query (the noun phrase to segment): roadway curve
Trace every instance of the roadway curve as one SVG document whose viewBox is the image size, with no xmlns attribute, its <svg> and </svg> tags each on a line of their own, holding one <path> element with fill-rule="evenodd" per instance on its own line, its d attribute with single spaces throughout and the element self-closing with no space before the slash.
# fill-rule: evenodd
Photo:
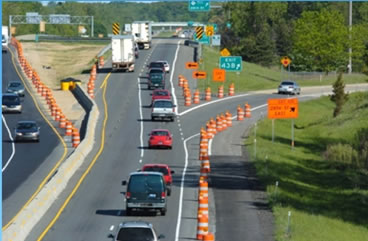
<svg viewBox="0 0 368 241">
<path fill-rule="evenodd" d="M 3 114 L 2 125 L 2 203 L 3 217 L 2 221 L 4 226 L 18 212 L 37 189 L 41 182 L 47 175 L 55 164 L 63 154 L 63 149 L 60 144 L 60 141 L 55 132 L 45 120 L 41 114 L 33 96 L 27 89 L 22 103 L 23 109 L 22 114 Z M 30 142 L 13 143 L 15 124 L 20 120 L 34 120 L 41 126 L 40 139 L 40 143 Z M 20 68 L 17 68 L 10 51 L 2 55 L 2 85 L 3 91 L 6 91 L 6 87 L 9 81 L 17 81 L 25 83 L 23 78 L 20 74 Z"/>
<path fill-rule="evenodd" d="M 239 136 L 256 120 L 266 114 L 265 103 L 269 97 L 281 97 L 270 93 L 246 94 L 211 102 L 191 109 L 184 106 L 184 101 L 181 95 L 181 89 L 177 88 L 177 75 L 191 76 L 191 72 L 184 69 L 185 62 L 193 60 L 193 49 L 182 45 L 178 45 L 179 40 L 169 39 L 157 39 L 150 50 L 142 51 L 136 65 L 136 73 L 113 73 L 108 76 L 109 69 L 98 75 L 95 98 L 101 114 L 98 126 L 96 140 L 94 148 L 100 155 L 90 154 L 86 159 L 86 163 L 73 178 L 53 206 L 31 232 L 26 240 L 112 240 L 107 237 L 112 227 L 116 227 L 120 222 L 130 220 L 143 220 L 151 222 L 159 234 L 164 234 L 167 241 L 195 240 L 197 220 L 197 198 L 200 163 L 198 157 L 199 130 L 209 119 L 229 109 L 234 116 L 237 105 L 246 102 L 256 108 L 250 121 L 234 124 L 238 129 L 234 128 Z M 248 237 L 252 240 L 270 240 L 272 235 L 272 214 L 261 206 L 250 205 L 243 210 L 251 212 L 245 223 L 250 226 L 223 222 L 230 219 L 221 210 L 231 210 L 230 206 L 224 209 L 223 205 L 231 194 L 234 199 L 244 197 L 252 204 L 251 194 L 240 194 L 242 188 L 251 189 L 247 183 L 237 186 L 236 195 L 231 192 L 224 192 L 230 185 L 221 185 L 221 181 L 229 181 L 236 174 L 239 180 L 247 179 L 239 174 L 240 168 L 246 168 L 244 164 L 235 165 L 242 153 L 238 150 L 228 149 L 221 133 L 212 144 L 218 149 L 214 153 L 217 159 L 214 168 L 218 170 L 228 161 L 232 166 L 226 174 L 226 178 L 214 175 L 211 180 L 215 186 L 210 193 L 211 226 L 210 230 L 214 232 L 215 223 L 225 225 L 217 229 L 222 241 L 233 240 L 245 241 L 244 237 Z M 127 179 L 130 172 L 136 170 L 146 163 L 168 163 L 175 172 L 172 194 L 168 199 L 168 210 L 166 216 L 142 215 L 127 217 L 125 214 L 124 189 L 120 182 Z M 166 87 L 172 90 L 179 106 L 178 119 L 174 122 L 151 122 L 150 111 L 151 91 L 147 90 L 146 65 L 153 60 L 166 60 L 170 63 L 172 72 L 167 77 Z M 173 150 L 147 150 L 148 133 L 154 128 L 167 128 L 174 134 Z M 96 159 L 94 165 L 82 181 L 78 183 L 79 178 Z M 235 230 L 229 228 L 241 225 L 229 236 L 225 236 L 227 230 Z M 76 184 L 78 188 L 73 196 L 68 196 Z M 233 210 L 233 214 L 237 214 L 238 220 L 242 220 L 241 215 L 237 210 Z M 228 160 L 221 155 L 222 147 Z M 224 216 L 215 215 L 217 219 L 213 219 L 215 212 Z M 260 215 L 256 214 L 262 209 L 265 211 Z M 253 235 L 247 236 L 251 231 Z"/>
</svg>

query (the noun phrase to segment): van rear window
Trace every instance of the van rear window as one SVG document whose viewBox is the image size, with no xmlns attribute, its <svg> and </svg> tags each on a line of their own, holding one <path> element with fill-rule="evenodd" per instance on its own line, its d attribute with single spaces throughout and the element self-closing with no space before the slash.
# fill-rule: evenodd
<svg viewBox="0 0 368 241">
<path fill-rule="evenodd" d="M 143 175 L 135 175 L 131 176 L 128 187 L 129 190 L 133 190 L 136 192 L 144 192 L 148 189 L 156 190 L 160 190 L 163 186 L 163 180 L 161 176 L 157 175 L 147 175 L 141 174 Z"/>
</svg>

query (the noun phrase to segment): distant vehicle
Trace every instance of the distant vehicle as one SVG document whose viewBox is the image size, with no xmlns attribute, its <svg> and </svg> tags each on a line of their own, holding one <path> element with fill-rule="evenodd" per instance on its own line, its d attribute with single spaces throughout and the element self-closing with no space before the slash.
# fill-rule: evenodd
<svg viewBox="0 0 368 241">
<path fill-rule="evenodd" d="M 135 46 L 134 39 L 132 35 L 113 35 L 112 38 L 112 42 L 111 46 L 112 50 L 112 69 L 113 71 L 122 70 L 126 71 L 127 70 L 130 72 L 134 72 L 135 56 Z"/>
<path fill-rule="evenodd" d="M 149 135 L 150 137 L 148 141 L 148 147 L 151 148 L 165 148 L 172 149 L 172 145 L 173 141 L 172 136 L 169 130 L 165 129 L 153 129 Z"/>
<path fill-rule="evenodd" d="M 8 26 L 2 26 L 2 52 L 7 52 L 9 40 L 9 31 Z"/>
<path fill-rule="evenodd" d="M 18 121 L 18 122 L 15 128 L 15 140 L 18 141 L 34 141 L 39 142 L 40 138 L 40 128 L 35 121 Z"/>
<path fill-rule="evenodd" d="M 157 241 L 165 237 L 162 234 L 157 236 L 152 224 L 147 222 L 141 221 L 127 221 L 129 222 L 124 222 L 119 225 L 119 228 L 116 234 L 116 235 L 111 234 L 107 237 L 112 238 L 116 241 Z"/>
<path fill-rule="evenodd" d="M 134 21 L 132 24 L 132 34 L 134 35 L 135 41 L 138 45 L 140 49 L 148 49 L 151 47 L 152 35 L 152 29 L 151 22 L 149 21 Z"/>
<path fill-rule="evenodd" d="M 164 71 L 166 72 L 165 69 L 165 63 L 162 61 L 152 61 L 154 62 L 150 62 L 150 64 L 146 66 L 150 69 L 148 70 L 155 68 L 160 68 Z"/>
<path fill-rule="evenodd" d="M 155 62 L 162 63 L 164 64 L 164 68 L 165 72 L 169 73 L 170 69 L 170 65 L 169 65 L 168 61 L 165 60 L 161 61 L 157 61 Z"/>
<path fill-rule="evenodd" d="M 164 89 L 165 87 L 165 71 L 161 68 L 151 68 L 149 72 L 148 79 L 148 89 L 156 88 L 160 88 Z"/>
<path fill-rule="evenodd" d="M 11 81 L 10 83 L 9 81 L 6 92 L 9 93 L 14 93 L 19 95 L 20 96 L 24 96 L 25 90 L 25 89 L 22 83 L 20 82 Z"/>
<path fill-rule="evenodd" d="M 2 98 L 2 111 L 3 113 L 12 112 L 21 113 L 22 111 L 22 107 L 20 98 L 18 94 L 12 93 L 3 93 Z"/>
<path fill-rule="evenodd" d="M 139 48 L 136 42 L 135 45 L 135 51 L 134 49 L 135 53 L 135 58 L 139 58 Z"/>
<path fill-rule="evenodd" d="M 171 192 L 172 176 L 175 172 L 172 170 L 170 168 L 167 164 L 146 164 L 142 167 L 142 171 L 150 171 L 163 173 L 166 184 L 167 185 L 170 192 Z"/>
<path fill-rule="evenodd" d="M 296 82 L 292 81 L 282 81 L 278 88 L 278 94 L 294 94 L 292 95 L 300 94 L 301 90 L 299 86 Z"/>
<path fill-rule="evenodd" d="M 152 96 L 151 107 L 153 103 L 156 99 L 166 99 L 171 100 L 171 92 L 170 94 L 169 90 L 163 89 L 156 89 L 152 92 Z"/>
<path fill-rule="evenodd" d="M 134 172 L 130 174 L 129 181 L 122 181 L 122 185 L 127 185 L 127 188 L 125 196 L 126 198 L 126 214 L 127 216 L 131 215 L 133 210 L 141 210 L 156 211 L 160 211 L 161 215 L 165 215 L 167 210 L 167 204 L 166 195 L 170 195 L 165 182 L 164 177 L 162 173 L 156 172 Z"/>
<path fill-rule="evenodd" d="M 175 111 L 175 107 L 177 107 L 173 104 L 172 100 L 160 99 L 156 100 L 155 100 L 152 105 L 151 118 L 152 121 L 159 118 L 160 119 L 169 119 L 170 121 L 174 121 L 176 115 Z"/>
</svg>

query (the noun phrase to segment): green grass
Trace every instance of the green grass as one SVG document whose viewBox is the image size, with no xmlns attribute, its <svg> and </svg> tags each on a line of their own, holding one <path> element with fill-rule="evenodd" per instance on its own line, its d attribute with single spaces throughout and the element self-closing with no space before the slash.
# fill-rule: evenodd
<svg viewBox="0 0 368 241">
<path fill-rule="evenodd" d="M 291 150 L 291 120 L 275 120 L 275 136 L 274 143 L 272 143 L 272 121 L 267 119 L 260 122 L 257 126 L 256 136 L 257 140 L 257 158 L 254 157 L 254 146 L 255 130 L 251 131 L 246 143 L 248 150 L 254 161 L 258 175 L 267 188 L 268 197 L 274 214 L 276 229 L 276 240 L 312 241 L 368 241 L 368 171 L 350 168 L 343 170 L 334 169 L 322 158 L 328 144 L 341 143 L 354 143 L 355 134 L 359 128 L 367 127 L 368 113 L 368 93 L 357 93 L 351 95 L 342 112 L 337 118 L 332 118 L 334 104 L 326 97 L 306 102 L 299 103 L 299 118 L 295 120 L 295 148 Z M 290 234 L 287 236 L 288 211 L 291 211 L 291 219 Z M 278 189 L 274 188 L 277 180 L 279 184 Z"/>
<path fill-rule="evenodd" d="M 337 75 L 333 74 L 327 75 L 316 75 L 306 74 L 302 76 L 292 74 L 288 75 L 287 71 L 281 69 L 281 66 L 271 68 L 263 67 L 259 65 L 243 61 L 243 70 L 238 74 L 235 72 L 226 72 L 226 81 L 224 84 L 224 89 L 226 94 L 230 82 L 234 82 L 236 92 L 243 92 L 253 90 L 272 89 L 276 89 L 280 82 L 280 81 L 288 79 L 295 80 L 302 86 L 330 85 L 337 79 Z M 202 91 L 209 85 L 213 91 L 217 91 L 217 89 L 221 84 L 212 81 L 212 71 L 214 68 L 218 68 L 218 63 L 220 55 L 220 49 L 216 47 L 203 46 L 202 50 L 203 62 L 200 66 L 200 70 L 207 71 L 207 80 L 198 80 L 198 88 Z M 363 83 L 368 82 L 368 76 L 363 74 L 355 73 L 350 75 L 344 75 L 344 80 L 346 84 L 359 83 Z"/>
</svg>

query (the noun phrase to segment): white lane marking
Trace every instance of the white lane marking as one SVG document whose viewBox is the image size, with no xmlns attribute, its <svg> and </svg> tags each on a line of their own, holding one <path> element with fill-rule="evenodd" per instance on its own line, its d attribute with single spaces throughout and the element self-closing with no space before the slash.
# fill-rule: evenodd
<svg viewBox="0 0 368 241">
<path fill-rule="evenodd" d="M 176 230 L 175 237 L 175 241 L 178 241 L 179 239 L 179 235 L 181 222 L 182 214 L 182 213 L 183 193 L 184 189 L 185 176 L 188 164 L 188 152 L 186 144 L 189 140 L 199 135 L 199 133 L 196 134 L 184 140 L 185 159 L 185 164 L 182 175 L 181 179 L 180 192 L 179 205 L 178 212 L 178 216 Z"/>
<path fill-rule="evenodd" d="M 177 50 L 176 48 L 175 56 L 173 61 L 172 68 L 170 76 L 171 92 L 174 101 L 174 105 L 176 105 L 175 112 L 177 116 L 178 114 L 178 109 L 177 100 L 175 92 L 175 88 L 173 82 L 173 75 L 175 71 L 175 67 L 177 59 L 181 41 L 179 41 L 177 45 Z"/>
<path fill-rule="evenodd" d="M 142 159 L 144 155 L 143 140 L 143 121 L 144 123 L 143 118 L 142 108 L 141 91 L 140 80 L 139 77 L 137 82 L 138 84 L 138 89 L 139 105 L 140 121 L 140 143 L 141 151 L 140 156 Z M 141 159 L 140 162 L 141 164 Z"/>
<path fill-rule="evenodd" d="M 11 132 L 3 115 L 2 114 L 2 119 L 6 129 L 7 129 L 7 131 L 9 135 L 9 137 L 12 143 L 12 151 L 11 155 L 5 165 L 2 169 L 2 172 L 4 172 L 8 165 L 9 165 L 15 154 L 15 146 L 14 141 L 12 137 Z"/>
<path fill-rule="evenodd" d="M 115 230 L 114 229 L 114 225 L 111 225 L 110 230 L 111 231 Z"/>
</svg>

